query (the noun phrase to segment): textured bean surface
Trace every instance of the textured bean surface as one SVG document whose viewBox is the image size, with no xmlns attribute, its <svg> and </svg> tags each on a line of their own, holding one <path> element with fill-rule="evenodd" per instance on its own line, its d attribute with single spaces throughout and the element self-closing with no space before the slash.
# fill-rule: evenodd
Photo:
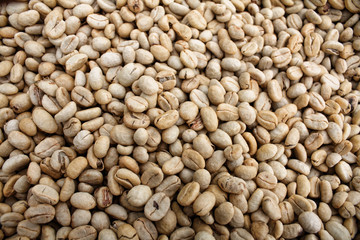
<svg viewBox="0 0 360 240">
<path fill-rule="evenodd" d="M 322 239 L 359 239 L 360 193 L 360 0 L 60 0 L 8 0 L 0 2 L 0 239 L 90 239 L 153 240 Z"/>
</svg>

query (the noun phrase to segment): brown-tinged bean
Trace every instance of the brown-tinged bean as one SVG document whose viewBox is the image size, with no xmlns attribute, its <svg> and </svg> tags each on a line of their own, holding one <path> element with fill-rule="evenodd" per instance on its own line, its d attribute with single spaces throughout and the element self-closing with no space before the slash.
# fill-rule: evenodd
<svg viewBox="0 0 360 240">
<path fill-rule="evenodd" d="M 67 175 L 71 178 L 74 179 L 76 179 L 88 165 L 88 162 L 86 158 L 82 157 L 78 157 L 71 161 L 66 170 Z"/>
<path fill-rule="evenodd" d="M 185 166 L 193 170 L 203 169 L 205 166 L 205 161 L 203 157 L 196 151 L 191 149 L 186 149 L 182 154 L 182 160 Z"/>
<path fill-rule="evenodd" d="M 96 239 L 97 235 L 97 231 L 96 230 L 93 226 L 87 225 L 81 225 L 83 226 L 79 226 L 71 230 L 68 236 L 68 238 L 72 240 L 79 239 Z"/>
<path fill-rule="evenodd" d="M 221 189 L 226 192 L 229 193 L 241 194 L 245 189 L 245 181 L 240 178 L 231 176 L 224 176 L 219 179 L 218 180 L 218 184 Z"/>
<path fill-rule="evenodd" d="M 213 132 L 217 129 L 218 125 L 218 119 L 215 111 L 210 107 L 202 107 L 200 111 L 201 118 L 205 127 L 209 132 Z"/>
<path fill-rule="evenodd" d="M 184 206 L 188 206 L 192 204 L 196 199 L 198 196 L 200 192 L 200 187 L 199 183 L 195 182 L 189 182 L 191 183 L 186 184 L 180 191 L 177 197 L 177 200 L 180 205 Z"/>
<path fill-rule="evenodd" d="M 159 128 L 160 129 L 165 129 L 169 128 L 174 125 L 179 118 L 179 114 L 178 111 L 174 110 L 170 110 L 160 115 L 159 116 L 155 118 L 154 122 L 155 126 Z"/>
<path fill-rule="evenodd" d="M 134 227 L 133 227 L 129 224 L 123 223 L 125 224 L 120 225 L 118 229 L 117 230 L 117 236 L 119 240 L 124 240 L 129 239 L 134 240 L 138 240 L 139 238 L 136 231 Z"/>
<path fill-rule="evenodd" d="M 31 222 L 37 224 L 42 224 L 49 223 L 54 218 L 55 214 L 55 208 L 50 205 L 46 204 L 38 204 L 38 205 L 31 207 L 30 207 L 26 210 L 24 214 L 25 218 L 29 220 Z"/>
</svg>

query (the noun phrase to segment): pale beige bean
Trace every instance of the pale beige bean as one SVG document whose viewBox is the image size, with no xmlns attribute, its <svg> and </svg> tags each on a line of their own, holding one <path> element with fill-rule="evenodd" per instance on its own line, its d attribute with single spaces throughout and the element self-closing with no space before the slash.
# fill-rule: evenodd
<svg viewBox="0 0 360 240">
<path fill-rule="evenodd" d="M 24 214 L 25 218 L 29 220 L 31 222 L 37 224 L 45 224 L 51 222 L 55 215 L 55 208 L 50 205 L 46 204 L 39 204 L 33 207 L 30 207 L 26 210 Z"/>
<path fill-rule="evenodd" d="M 326 223 L 325 226 L 326 229 L 334 239 L 338 240 L 339 239 L 351 239 L 350 233 L 349 232 L 344 226 L 339 223 L 335 221 L 330 221 Z"/>
<path fill-rule="evenodd" d="M 55 151 L 60 149 L 62 144 L 61 143 L 61 139 L 57 139 L 54 137 L 48 137 L 43 140 L 35 147 L 34 152 L 38 157 L 43 158 L 50 157 Z"/>
<path fill-rule="evenodd" d="M 148 186 L 144 185 L 139 185 L 134 187 L 128 192 L 127 197 L 127 199 L 130 204 L 136 207 L 141 207 L 145 205 L 148 201 L 152 195 L 151 189 Z"/>
<path fill-rule="evenodd" d="M 30 159 L 29 158 L 28 156 L 21 154 L 17 155 L 16 155 L 7 159 L 2 166 L 2 170 L 6 173 L 12 173 L 16 171 L 18 171 L 23 168 L 28 164 Z"/>
<path fill-rule="evenodd" d="M 193 204 L 193 209 L 195 214 L 199 216 L 204 216 L 208 214 L 214 206 L 215 204 L 216 199 L 214 194 L 212 192 L 206 191 L 205 192 L 201 194 L 198 196 Z"/>
<path fill-rule="evenodd" d="M 268 215 L 272 220 L 277 220 L 281 219 L 281 211 L 279 205 L 270 197 L 264 197 L 262 201 L 262 206 L 264 213 Z"/>
<path fill-rule="evenodd" d="M 89 239 L 96 239 L 97 236 L 97 232 L 95 228 L 89 225 L 82 225 L 84 226 L 80 226 L 73 229 L 69 232 L 68 238 L 73 240 L 78 239 L 84 238 Z"/>
<path fill-rule="evenodd" d="M 76 192 L 71 196 L 70 201 L 71 205 L 76 208 L 81 209 L 87 210 L 92 209 L 96 206 L 96 202 L 94 197 L 88 193 L 84 192 Z"/>
<path fill-rule="evenodd" d="M 77 110 L 77 107 L 75 102 L 72 101 L 68 103 L 68 104 L 64 106 L 62 110 L 55 115 L 54 118 L 57 123 L 61 123 L 66 121 L 70 119 L 70 118 L 74 116 Z"/>
<path fill-rule="evenodd" d="M 26 53 L 34 57 L 41 57 L 45 53 L 45 49 L 44 46 L 39 43 L 35 41 L 26 41 L 24 45 L 24 49 Z"/>
<path fill-rule="evenodd" d="M 315 213 L 311 212 L 304 212 L 299 215 L 299 222 L 300 224 L 306 232 L 311 233 L 316 233 L 320 231 L 321 229 L 321 221 L 320 219 Z"/>
<path fill-rule="evenodd" d="M 161 192 L 155 194 L 149 199 L 144 208 L 145 216 L 149 219 L 153 221 L 157 221 L 162 219 L 166 214 L 168 211 L 170 207 L 170 199 L 165 193 Z"/>
<path fill-rule="evenodd" d="M 54 133 L 57 131 L 58 127 L 53 117 L 46 111 L 42 108 L 35 108 L 32 113 L 32 118 L 37 127 L 41 130 L 47 133 Z"/>
</svg>

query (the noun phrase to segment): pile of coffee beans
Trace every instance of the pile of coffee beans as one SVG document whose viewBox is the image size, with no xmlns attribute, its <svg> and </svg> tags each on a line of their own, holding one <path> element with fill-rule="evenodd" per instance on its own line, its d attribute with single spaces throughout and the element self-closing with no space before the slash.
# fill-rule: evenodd
<svg viewBox="0 0 360 240">
<path fill-rule="evenodd" d="M 119 240 L 271 240 L 275 239 L 334 240 L 359 239 L 360 201 L 360 39 L 360 0 L 87 0 L 19 0 L 0 2 L 0 239 Z"/>
</svg>

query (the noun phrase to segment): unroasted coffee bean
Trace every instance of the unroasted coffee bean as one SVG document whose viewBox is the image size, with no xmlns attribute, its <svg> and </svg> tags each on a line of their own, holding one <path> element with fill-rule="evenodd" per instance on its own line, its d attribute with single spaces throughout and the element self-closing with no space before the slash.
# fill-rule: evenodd
<svg viewBox="0 0 360 240">
<path fill-rule="evenodd" d="M 215 195 L 211 192 L 209 191 L 205 191 L 205 192 L 199 195 L 193 204 L 193 210 L 196 215 L 200 216 L 204 216 L 208 214 L 214 206 L 216 201 Z"/>
<path fill-rule="evenodd" d="M 359 166 L 360 134 L 359 82 L 360 78 L 360 47 L 359 0 L 256 1 L 242 0 L 203 1 L 113 0 L 48 0 L 44 1 L 6 1 L 0 8 L 0 221 L 0 239 L 182 239 L 351 239 L 357 237 L 360 214 L 360 170 Z"/>
<path fill-rule="evenodd" d="M 153 221 L 157 221 L 162 219 L 166 214 L 170 207 L 170 201 L 169 197 L 166 196 L 165 193 L 160 192 L 155 194 L 149 199 L 144 208 L 145 216 L 149 219 Z"/>
<path fill-rule="evenodd" d="M 113 196 L 110 191 L 108 187 L 103 186 L 95 190 L 94 194 L 96 202 L 98 207 L 102 208 L 102 209 L 107 207 L 111 205 L 113 201 Z"/>
<path fill-rule="evenodd" d="M 281 219 L 281 211 L 278 204 L 277 204 L 275 200 L 270 197 L 267 196 L 262 199 L 262 206 L 264 213 L 268 215 L 272 220 L 276 220 Z"/>
<path fill-rule="evenodd" d="M 201 169 L 205 167 L 205 161 L 204 159 L 198 152 L 191 149 L 186 149 L 182 154 L 182 160 L 185 166 L 193 170 L 196 170 Z"/>
<path fill-rule="evenodd" d="M 127 219 L 128 216 L 126 211 L 125 208 L 119 205 L 115 204 L 111 204 L 110 206 L 105 209 L 105 212 L 116 219 L 123 220 Z"/>
<path fill-rule="evenodd" d="M 300 236 L 303 232 L 303 230 L 300 224 L 296 223 L 292 223 L 294 224 L 288 224 L 283 226 L 283 232 L 282 236 L 285 238 L 296 238 Z"/>
<path fill-rule="evenodd" d="M 146 218 L 140 217 L 142 218 L 138 218 L 133 224 L 134 227 L 140 239 L 157 239 L 158 235 L 157 231 L 154 225 L 151 221 Z"/>
<path fill-rule="evenodd" d="M 45 224 L 51 222 L 55 216 L 55 208 L 50 205 L 46 204 L 38 204 L 38 205 L 31 207 L 30 207 L 26 210 L 24 214 L 25 218 L 29 220 L 31 222 L 37 224 Z"/>
<path fill-rule="evenodd" d="M 32 193 L 37 201 L 48 204 L 53 205 L 55 205 L 59 200 L 59 196 L 58 192 L 54 189 L 46 185 L 39 185 L 41 184 L 34 186 L 32 189 Z"/>
<path fill-rule="evenodd" d="M 121 224 L 117 230 L 117 235 L 118 239 L 124 240 L 127 239 L 136 240 L 134 239 L 139 239 L 139 238 L 136 231 L 131 225 L 127 224 Z"/>
<path fill-rule="evenodd" d="M 278 122 L 278 120 L 276 116 L 273 112 L 267 111 L 262 111 L 258 113 L 257 118 L 258 123 L 268 130 L 272 130 L 277 126 Z"/>
<path fill-rule="evenodd" d="M 177 218 L 175 212 L 171 210 L 169 210 L 163 218 L 159 221 L 155 223 L 157 229 L 159 233 L 164 234 L 170 234 L 175 230 L 177 223 Z"/>
<path fill-rule="evenodd" d="M 224 176 L 219 179 L 218 182 L 219 187 L 224 191 L 230 193 L 240 194 L 245 190 L 246 182 L 241 179 L 236 177 L 228 176 Z"/>
<path fill-rule="evenodd" d="M 180 188 L 181 182 L 180 178 L 175 175 L 171 176 L 170 176 L 164 179 L 162 183 L 156 188 L 156 192 L 163 192 L 168 196 L 170 197 L 174 195 L 176 191 Z"/>
<path fill-rule="evenodd" d="M 117 182 L 121 185 L 127 188 L 131 188 L 135 186 L 140 184 L 140 180 L 138 176 L 136 174 L 129 170 L 124 168 L 121 168 L 116 172 L 114 177 Z"/>
<path fill-rule="evenodd" d="M 78 192 L 73 194 L 70 200 L 70 203 L 75 207 L 81 209 L 88 210 L 94 208 L 96 205 L 95 198 L 91 195 L 89 193 L 83 192 Z"/>
<path fill-rule="evenodd" d="M 29 157 L 25 155 L 19 154 L 20 155 L 16 155 L 7 159 L 7 161 L 3 163 L 2 170 L 6 173 L 12 173 L 16 171 L 21 169 L 29 163 Z"/>
<path fill-rule="evenodd" d="M 140 207 L 145 205 L 148 201 L 152 195 L 151 189 L 148 186 L 144 185 L 139 185 L 134 187 L 128 192 L 127 197 L 127 199 L 130 204 L 136 207 Z"/>
<path fill-rule="evenodd" d="M 74 230 L 71 230 L 68 236 L 69 239 L 79 239 L 83 238 L 90 239 L 96 239 L 97 235 L 96 229 L 93 227 L 89 225 L 84 225 L 73 229 Z"/>
<path fill-rule="evenodd" d="M 1 224 L 6 227 L 16 227 L 20 221 L 21 222 L 24 218 L 24 216 L 22 214 L 14 212 L 10 212 L 10 211 L 6 213 L 5 213 L 2 215 Z"/>
<path fill-rule="evenodd" d="M 142 174 L 141 178 L 141 182 L 147 185 L 152 188 L 156 187 L 160 185 L 164 178 L 164 175 L 161 169 L 156 167 L 148 169 Z"/>
<path fill-rule="evenodd" d="M 25 236 L 29 238 L 35 238 L 39 236 L 41 231 L 41 228 L 39 224 L 35 224 L 31 222 L 28 220 L 24 220 L 20 222 L 19 223 L 16 229 L 17 229 L 18 234 Z"/>
<path fill-rule="evenodd" d="M 109 229 L 103 229 L 99 232 L 98 237 L 98 239 L 110 239 L 108 240 L 112 239 L 111 240 L 117 239 L 116 233 L 113 230 Z"/>
<path fill-rule="evenodd" d="M 295 213 L 298 215 L 299 215 L 303 212 L 310 211 L 312 210 L 312 207 L 309 201 L 305 198 L 299 195 L 295 195 L 297 194 L 293 195 L 289 198 L 289 202 L 290 202 L 293 208 Z"/>
<path fill-rule="evenodd" d="M 177 197 L 177 201 L 183 206 L 188 206 L 195 201 L 195 200 L 199 194 L 200 190 L 200 185 L 196 182 L 191 182 L 187 184 L 180 190 L 180 191 Z"/>
<path fill-rule="evenodd" d="M 179 115 L 178 111 L 174 110 L 170 110 L 158 116 L 154 121 L 155 126 L 159 128 L 160 129 L 165 129 L 169 128 L 175 124 L 179 117 Z"/>
<path fill-rule="evenodd" d="M 321 221 L 320 219 L 315 213 L 311 212 L 303 212 L 303 213 L 299 215 L 299 222 L 300 224 L 306 232 L 313 233 L 317 233 L 321 228 Z"/>
<path fill-rule="evenodd" d="M 180 157 L 174 157 L 164 163 L 162 169 L 162 170 L 164 173 L 169 175 L 178 173 L 182 171 L 184 167 L 184 165 Z"/>
<path fill-rule="evenodd" d="M 170 235 L 170 239 L 178 240 L 183 239 L 193 239 L 195 235 L 195 231 L 191 228 L 187 227 L 183 227 L 176 230 Z"/>
<path fill-rule="evenodd" d="M 41 130 L 47 133 L 54 133 L 57 131 L 58 127 L 54 119 L 48 112 L 41 108 L 37 108 L 33 111 L 32 118 L 37 127 Z"/>
<path fill-rule="evenodd" d="M 234 215 L 234 208 L 231 202 L 224 202 L 217 207 L 214 212 L 214 216 L 217 223 L 224 225 L 227 224 L 230 222 Z"/>
<path fill-rule="evenodd" d="M 88 162 L 86 158 L 82 157 L 77 157 L 79 158 L 76 158 L 70 162 L 66 170 L 68 176 L 73 179 L 77 178 L 81 173 L 88 165 Z"/>
<path fill-rule="evenodd" d="M 77 103 L 84 107 L 90 107 L 94 102 L 94 97 L 91 92 L 87 89 L 83 87 L 79 86 L 76 86 L 71 92 L 71 99 Z"/>
<path fill-rule="evenodd" d="M 330 234 L 334 239 L 351 239 L 351 237 L 348 230 L 342 225 L 339 223 L 335 221 L 329 221 L 325 224 L 325 228 Z"/>
<path fill-rule="evenodd" d="M 18 131 L 13 131 L 8 135 L 8 139 L 11 145 L 12 145 L 16 148 L 21 150 L 25 150 L 29 148 L 31 143 L 29 138 L 24 134 Z"/>
<path fill-rule="evenodd" d="M 258 174 L 256 178 L 256 182 L 258 186 L 268 189 L 272 189 L 275 188 L 277 180 L 275 176 L 269 172 L 267 172 L 265 171 Z"/>
<path fill-rule="evenodd" d="M 200 112 L 202 120 L 206 129 L 211 132 L 215 131 L 217 129 L 218 125 L 218 119 L 216 115 L 216 112 L 210 107 L 203 107 Z"/>
</svg>

